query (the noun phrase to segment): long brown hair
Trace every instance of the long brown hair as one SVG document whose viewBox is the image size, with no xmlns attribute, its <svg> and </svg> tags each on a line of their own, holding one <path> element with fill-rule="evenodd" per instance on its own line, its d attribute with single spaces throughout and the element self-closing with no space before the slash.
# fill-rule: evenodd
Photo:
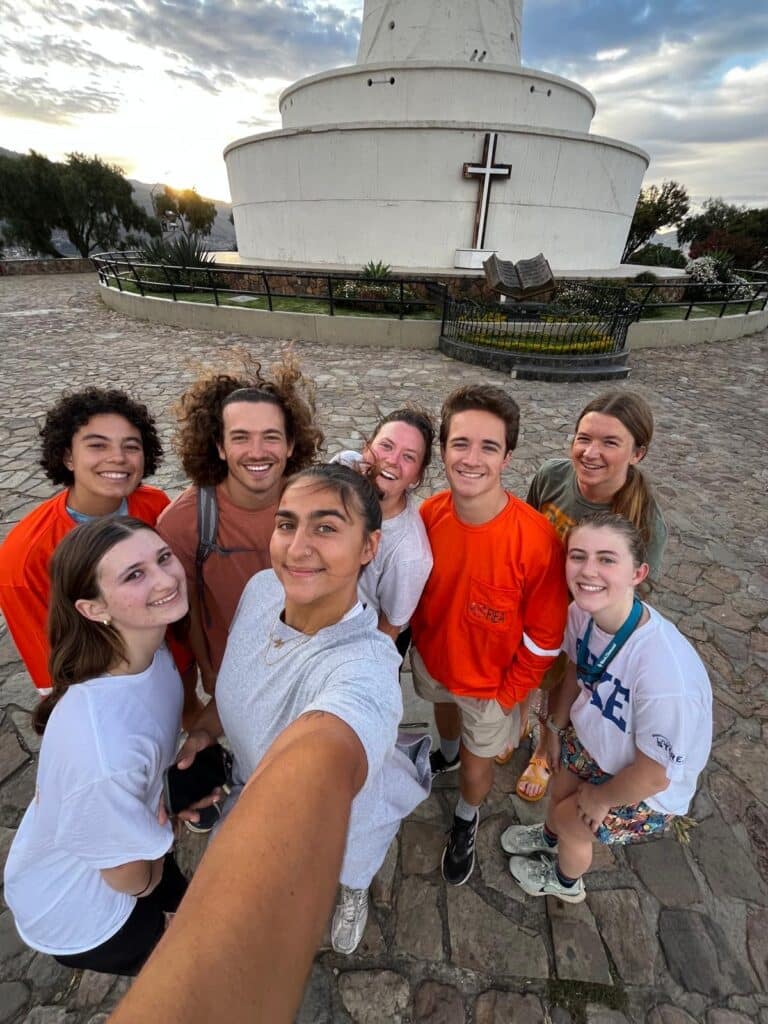
<svg viewBox="0 0 768 1024">
<path fill-rule="evenodd" d="M 642 450 L 641 459 L 645 456 L 652 440 L 654 427 L 653 413 L 648 403 L 635 392 L 614 390 L 601 394 L 581 410 L 576 422 L 576 433 L 582 420 L 588 414 L 594 412 L 613 417 L 619 420 L 633 437 L 636 448 Z M 655 504 L 651 488 L 644 474 L 634 465 L 629 465 L 625 483 L 611 498 L 611 511 L 622 516 L 637 527 L 645 546 L 650 543 Z"/>
<path fill-rule="evenodd" d="M 113 625 L 86 619 L 75 607 L 77 600 L 94 600 L 100 596 L 98 570 L 103 557 L 117 544 L 140 530 L 152 530 L 150 526 L 136 518 L 120 516 L 100 518 L 78 526 L 63 538 L 54 553 L 50 565 L 51 587 L 48 621 L 48 636 L 50 647 L 49 670 L 52 681 L 52 692 L 43 699 L 34 712 L 32 722 L 35 731 L 42 735 L 52 710 L 70 686 L 104 674 L 112 666 L 125 658 L 126 654 L 122 637 Z"/>
</svg>

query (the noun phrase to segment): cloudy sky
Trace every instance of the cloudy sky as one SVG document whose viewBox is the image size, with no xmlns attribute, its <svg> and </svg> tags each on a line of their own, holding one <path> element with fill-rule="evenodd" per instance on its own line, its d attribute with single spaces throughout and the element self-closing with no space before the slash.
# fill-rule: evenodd
<svg viewBox="0 0 768 1024">
<path fill-rule="evenodd" d="M 21 152 L 33 148 L 57 160 L 72 150 L 97 154 L 120 165 L 128 175 L 150 183 L 165 182 L 226 200 L 229 195 L 222 150 L 227 143 L 244 135 L 280 127 L 276 97 L 290 82 L 323 69 L 355 62 L 363 0 L 74 0 L 0 0 L 0 146 Z M 592 131 L 640 145 L 652 155 L 646 184 L 674 177 L 698 200 L 717 194 L 737 203 L 768 206 L 768 3 L 756 0 L 526 0 L 523 37 L 523 64 L 571 78 L 593 91 L 599 105 Z"/>
</svg>

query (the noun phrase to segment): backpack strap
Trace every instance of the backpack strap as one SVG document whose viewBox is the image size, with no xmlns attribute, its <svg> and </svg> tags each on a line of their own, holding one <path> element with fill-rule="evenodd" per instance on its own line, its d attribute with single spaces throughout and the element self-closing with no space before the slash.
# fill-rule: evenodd
<svg viewBox="0 0 768 1024">
<path fill-rule="evenodd" d="M 196 554 L 196 585 L 199 602 L 203 612 L 204 623 L 208 628 L 211 624 L 211 618 L 205 602 L 203 567 L 204 563 L 216 548 L 215 544 L 218 524 L 218 508 L 215 487 L 211 486 L 198 487 L 197 496 L 197 528 L 198 544 Z"/>
</svg>

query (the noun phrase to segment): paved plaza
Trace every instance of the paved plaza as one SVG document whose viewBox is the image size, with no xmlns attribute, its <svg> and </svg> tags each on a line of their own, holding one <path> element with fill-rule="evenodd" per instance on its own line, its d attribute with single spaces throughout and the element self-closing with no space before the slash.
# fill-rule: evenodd
<svg viewBox="0 0 768 1024">
<path fill-rule="evenodd" d="M 455 799 L 454 776 L 406 821 L 373 887 L 374 905 L 362 947 L 351 959 L 320 950 L 299 1021 L 368 1024 L 569 1024 L 750 1024 L 768 1024 L 768 761 L 765 752 L 768 712 L 768 581 L 766 372 L 768 332 L 729 344 L 641 351 L 632 355 L 630 387 L 649 399 L 656 413 L 657 432 L 645 464 L 671 530 L 663 577 L 652 602 L 692 640 L 708 667 L 716 700 L 714 752 L 692 812 L 698 823 L 687 846 L 670 838 L 612 852 L 601 848 L 587 878 L 588 900 L 576 906 L 525 897 L 512 880 L 497 838 L 508 823 L 542 820 L 544 807 L 511 796 L 524 754 L 499 773 L 480 822 L 478 865 L 468 885 L 448 891 L 440 878 L 439 859 Z M 268 365 L 282 344 L 127 320 L 100 304 L 95 275 L 0 277 L 0 536 L 52 491 L 37 465 L 40 418 L 62 389 L 91 383 L 125 388 L 143 399 L 158 416 L 168 455 L 153 483 L 177 494 L 186 481 L 170 449 L 173 402 L 203 363 L 221 367 L 239 345 Z M 444 395 L 460 382 L 487 381 L 507 387 L 522 406 L 522 436 L 507 477 L 511 490 L 524 497 L 531 476 L 544 459 L 563 453 L 577 412 L 602 385 L 520 382 L 430 353 L 295 345 L 295 351 L 318 385 L 318 404 L 329 453 L 358 444 L 378 417 L 411 397 L 437 412 Z M 124 980 L 66 969 L 23 946 L 0 900 L 0 1023 L 101 1024 L 128 985 Z M 36 695 L 0 619 L 0 864 L 33 791 L 38 742 L 27 720 Z M 406 720 L 426 720 L 429 713 L 409 695 Z M 438 459 L 424 487 L 425 494 L 444 486 Z M 200 851 L 186 848 L 183 859 L 190 864 Z"/>
</svg>

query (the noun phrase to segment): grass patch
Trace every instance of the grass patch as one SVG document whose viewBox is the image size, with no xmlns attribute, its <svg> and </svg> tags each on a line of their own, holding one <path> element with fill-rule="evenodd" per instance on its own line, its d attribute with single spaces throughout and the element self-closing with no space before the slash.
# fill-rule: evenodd
<svg viewBox="0 0 768 1024">
<path fill-rule="evenodd" d="M 589 1003 L 602 1005 L 626 1014 L 628 1006 L 628 999 L 624 989 L 592 983 L 554 980 L 550 979 L 547 983 L 547 994 L 549 1002 L 566 1010 L 570 1015 L 574 1024 L 586 1024 L 586 1007 Z"/>
<path fill-rule="evenodd" d="M 645 307 L 642 311 L 640 320 L 684 320 L 688 308 L 687 304 L 676 305 L 676 306 L 659 308 Z M 722 306 L 722 302 L 714 302 L 707 305 L 693 305 L 689 319 L 696 319 L 710 317 L 719 317 Z M 734 315 L 746 313 L 750 303 L 746 301 L 728 303 L 723 315 Z M 759 309 L 759 304 L 752 303 L 752 311 Z"/>
<path fill-rule="evenodd" d="M 322 315 L 330 315 L 328 299 L 296 297 L 290 296 L 285 297 L 273 296 L 272 301 L 273 311 Z M 249 301 L 234 301 L 233 297 L 219 293 L 219 305 L 237 308 L 269 310 L 269 303 L 267 297 L 254 295 Z M 335 316 L 367 318 L 398 319 L 396 314 L 374 311 L 363 308 L 351 308 L 347 304 L 343 307 L 335 306 Z M 187 292 L 177 288 L 177 297 L 178 301 L 215 305 L 215 299 L 212 292 Z M 406 312 L 405 319 L 438 320 L 442 319 L 442 313 L 432 306 L 424 309 Z M 174 301 L 169 287 L 153 293 L 145 286 L 145 293 L 151 297 Z M 140 290 L 134 281 L 122 280 L 122 290 L 131 293 L 140 294 Z"/>
</svg>

